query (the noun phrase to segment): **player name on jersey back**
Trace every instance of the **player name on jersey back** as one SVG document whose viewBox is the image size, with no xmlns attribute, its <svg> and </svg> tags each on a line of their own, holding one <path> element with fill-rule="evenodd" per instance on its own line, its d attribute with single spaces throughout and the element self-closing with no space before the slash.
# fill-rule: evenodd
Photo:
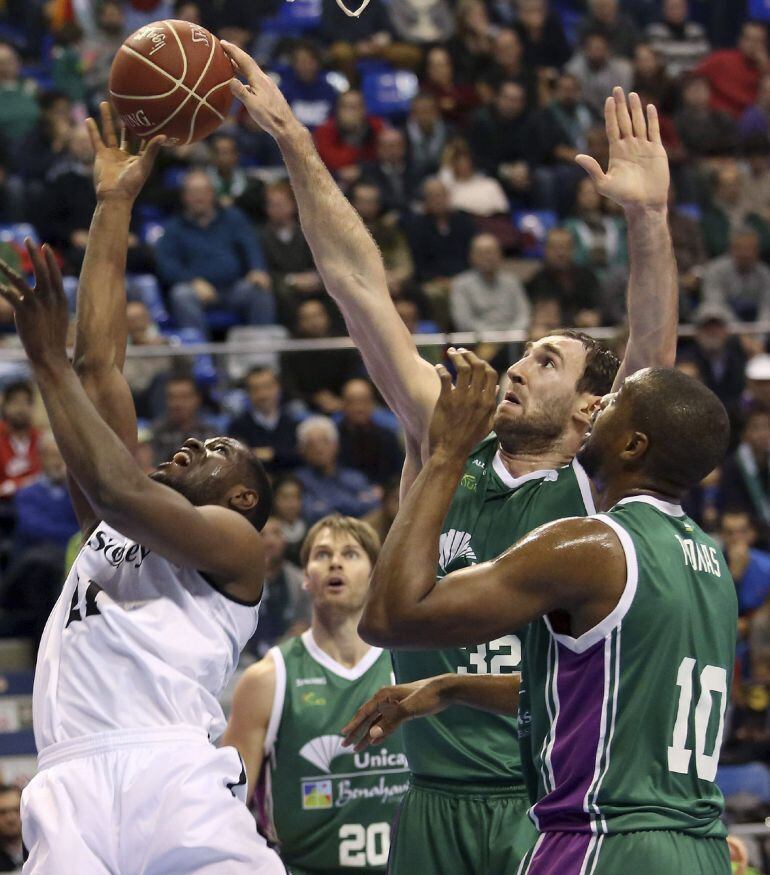
<svg viewBox="0 0 770 875">
<path fill-rule="evenodd" d="M 88 538 L 75 561 L 47 623 L 39 649 L 33 695 L 33 717 L 38 751 L 58 742 L 106 731 L 185 724 L 203 728 L 213 739 L 224 731 L 224 717 L 217 698 L 235 669 L 242 648 L 256 629 L 258 606 L 235 601 L 214 587 L 199 571 L 178 566 L 102 522 Z"/>
</svg>

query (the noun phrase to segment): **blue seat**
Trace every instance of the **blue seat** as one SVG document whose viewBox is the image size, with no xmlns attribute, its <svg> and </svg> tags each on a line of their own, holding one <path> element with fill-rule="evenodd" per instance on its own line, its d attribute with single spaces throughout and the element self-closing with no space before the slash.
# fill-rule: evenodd
<svg viewBox="0 0 770 875">
<path fill-rule="evenodd" d="M 9 243 L 19 247 L 23 247 L 25 238 L 29 236 L 35 245 L 39 245 L 40 241 L 38 234 L 34 226 L 28 223 L 16 223 L 14 224 L 4 224 L 0 225 L 0 242 Z"/>
<path fill-rule="evenodd" d="M 749 4 L 748 17 L 750 19 L 764 21 L 770 21 L 770 0 L 750 0 Z"/>
<path fill-rule="evenodd" d="M 262 22 L 262 33 L 269 33 L 287 37 L 298 36 L 318 28 L 321 20 L 321 0 L 294 0 L 282 4 L 277 15 Z"/>
<path fill-rule="evenodd" d="M 756 797 L 764 802 L 770 802 L 770 769 L 764 764 L 759 761 L 738 765 L 723 765 L 718 768 L 716 781 L 725 797 L 746 793 Z"/>
<path fill-rule="evenodd" d="M 362 91 L 367 109 L 371 114 L 387 117 L 402 116 L 408 113 L 411 103 L 418 91 L 418 78 L 413 72 L 389 70 L 385 72 L 371 72 L 363 74 L 362 85 Z"/>
<path fill-rule="evenodd" d="M 544 246 L 547 235 L 559 222 L 555 211 L 543 210 L 545 211 L 514 211 L 511 218 L 514 225 L 521 235 L 521 245 L 522 253 L 525 257 L 538 258 L 543 256 Z"/>
<path fill-rule="evenodd" d="M 139 299 L 143 301 L 153 319 L 162 329 L 170 324 L 171 320 L 160 291 L 159 285 L 155 276 L 150 274 L 132 274 L 127 276 L 126 281 L 127 291 L 129 298 Z"/>
<path fill-rule="evenodd" d="M 208 354 L 198 354 L 193 357 L 193 376 L 197 384 L 206 387 L 214 386 L 218 381 L 219 376 L 212 356 Z M 166 337 L 182 345 L 192 345 L 206 343 L 207 339 L 195 328 L 185 328 L 166 333 Z"/>
<path fill-rule="evenodd" d="M 677 205 L 676 209 L 678 212 L 692 219 L 697 222 L 700 222 L 702 215 L 702 210 L 699 204 L 693 203 Z"/>
</svg>

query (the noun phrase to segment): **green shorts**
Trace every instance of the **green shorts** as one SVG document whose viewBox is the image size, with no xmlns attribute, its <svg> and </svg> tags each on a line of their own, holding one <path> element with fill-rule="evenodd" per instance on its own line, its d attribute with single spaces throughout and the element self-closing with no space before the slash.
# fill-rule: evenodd
<svg viewBox="0 0 770 875">
<path fill-rule="evenodd" d="M 634 875 L 641 873 L 659 875 L 731 875 L 728 846 L 724 838 L 698 837 L 675 831 L 648 830 L 623 834 L 595 836 L 585 833 L 550 832 L 542 835 L 526 856 L 518 875 L 579 875 L 586 872 L 592 875 Z"/>
<path fill-rule="evenodd" d="M 391 834 L 391 845 L 388 873 L 394 875 L 514 875 L 524 854 L 531 848 L 538 836 L 527 814 L 529 802 L 525 789 L 521 786 L 477 785 L 434 781 L 412 776 L 410 786 L 399 807 Z"/>
</svg>

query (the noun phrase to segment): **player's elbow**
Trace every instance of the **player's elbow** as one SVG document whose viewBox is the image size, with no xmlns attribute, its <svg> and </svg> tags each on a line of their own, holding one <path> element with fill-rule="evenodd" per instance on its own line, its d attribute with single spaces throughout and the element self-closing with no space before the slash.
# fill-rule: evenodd
<svg viewBox="0 0 770 875">
<path fill-rule="evenodd" d="M 397 642 L 396 632 L 392 625 L 389 621 L 385 612 L 367 608 L 361 618 L 358 625 L 358 635 L 368 644 L 379 647 L 393 647 Z"/>
<path fill-rule="evenodd" d="M 76 351 L 73 363 L 73 367 L 81 382 L 94 381 L 110 372 L 115 365 L 115 350 L 111 347 L 98 350 L 93 349 Z"/>
</svg>

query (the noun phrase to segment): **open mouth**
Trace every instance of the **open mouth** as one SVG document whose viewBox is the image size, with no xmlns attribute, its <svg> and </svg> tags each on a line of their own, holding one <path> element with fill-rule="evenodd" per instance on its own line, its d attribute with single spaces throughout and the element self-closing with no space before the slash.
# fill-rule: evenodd
<svg viewBox="0 0 770 875">
<path fill-rule="evenodd" d="M 338 590 L 343 588 L 345 584 L 344 580 L 340 577 L 332 577 L 327 580 L 327 585 L 330 589 L 334 590 Z"/>
<path fill-rule="evenodd" d="M 191 463 L 192 459 L 190 451 L 186 449 L 183 449 L 176 452 L 173 456 L 171 460 L 173 463 L 182 467 L 188 467 Z"/>
<path fill-rule="evenodd" d="M 522 404 L 518 397 L 513 393 L 509 391 L 504 395 L 504 401 L 520 407 L 522 406 Z"/>
</svg>

